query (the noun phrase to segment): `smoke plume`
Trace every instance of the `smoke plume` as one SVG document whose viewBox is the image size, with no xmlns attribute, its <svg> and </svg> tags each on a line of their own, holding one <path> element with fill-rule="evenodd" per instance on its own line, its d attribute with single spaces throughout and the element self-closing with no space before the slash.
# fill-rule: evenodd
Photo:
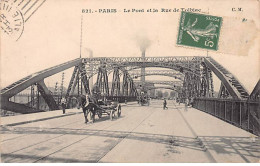
<svg viewBox="0 0 260 166">
<path fill-rule="evenodd" d="M 136 38 L 137 46 L 139 46 L 141 51 L 143 52 L 144 51 L 148 48 L 149 48 L 151 44 L 151 40 L 147 37 L 143 35 L 138 35 L 134 38 Z"/>
</svg>

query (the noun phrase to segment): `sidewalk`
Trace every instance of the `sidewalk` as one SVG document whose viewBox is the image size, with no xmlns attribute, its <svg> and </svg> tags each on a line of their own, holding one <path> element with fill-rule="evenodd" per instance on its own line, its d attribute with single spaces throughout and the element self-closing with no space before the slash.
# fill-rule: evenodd
<svg viewBox="0 0 260 166">
<path fill-rule="evenodd" d="M 81 109 L 73 108 L 75 109 L 66 109 L 66 113 L 64 114 L 62 114 L 62 110 L 57 110 L 45 112 L 34 113 L 30 114 L 26 114 L 18 115 L 14 116 L 0 117 L 0 126 L 13 126 L 18 125 L 35 122 L 40 121 L 63 117 L 65 116 L 69 116 L 81 113 L 83 113 Z M 126 103 L 129 105 L 136 103 L 137 102 L 128 102 L 130 103 Z M 121 106 L 126 106 L 126 104 L 125 103 L 121 103 Z"/>
<path fill-rule="evenodd" d="M 56 118 L 67 116 L 76 115 L 74 114 L 82 113 L 82 109 L 78 109 L 74 108 L 75 109 L 66 109 L 66 113 L 64 114 L 62 114 L 62 110 L 57 110 L 45 112 L 34 113 L 30 114 L 26 114 L 18 115 L 14 116 L 0 117 L 0 122 L 1 126 L 13 126 L 22 124 L 29 123 L 46 120 Z"/>
</svg>

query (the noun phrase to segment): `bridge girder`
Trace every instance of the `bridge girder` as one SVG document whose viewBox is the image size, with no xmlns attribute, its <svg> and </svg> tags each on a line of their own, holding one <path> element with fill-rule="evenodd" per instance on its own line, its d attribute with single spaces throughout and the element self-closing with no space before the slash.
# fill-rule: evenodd
<svg viewBox="0 0 260 166">
<path fill-rule="evenodd" d="M 251 93 L 249 97 L 249 100 L 253 100 L 257 101 L 258 100 L 259 102 L 260 98 L 260 79 L 259 79 L 256 85 Z"/>
<path fill-rule="evenodd" d="M 182 86 L 182 82 L 180 81 L 162 81 L 156 80 L 152 81 L 149 80 L 145 81 L 145 84 L 149 84 L 147 85 L 152 84 L 158 84 L 167 85 L 175 87 L 181 87 Z M 139 85 L 140 84 L 142 83 L 139 81 L 134 81 L 134 83 Z"/>
<path fill-rule="evenodd" d="M 210 57 L 205 57 L 203 63 L 213 72 L 214 72 L 217 77 L 221 80 L 222 84 L 227 91 L 231 98 L 238 99 L 246 99 L 250 96 L 249 95 L 247 91 L 244 87 L 238 80 L 235 76 L 220 64 L 212 58 Z M 222 89 L 221 87 L 220 90 Z M 222 97 L 221 95 L 220 97 Z"/>
<path fill-rule="evenodd" d="M 10 85 L 2 89 L 1 90 L 1 95 L 2 95 L 9 98 L 20 92 L 25 89 L 34 84 L 42 80 L 47 77 L 51 76 L 62 71 L 72 67 L 75 66 L 79 65 L 81 63 L 82 59 L 79 58 L 77 59 L 63 63 L 59 65 L 37 72 L 26 77 L 22 79 L 17 81 Z"/>
<path fill-rule="evenodd" d="M 153 86 L 155 87 L 151 86 L 146 88 L 148 89 L 146 90 L 160 89 L 167 89 L 172 90 L 178 92 L 180 91 L 176 88 L 167 86 Z"/>
<path fill-rule="evenodd" d="M 105 58 L 107 57 L 101 58 L 84 58 L 82 62 L 86 64 L 86 66 L 94 66 L 94 69 L 90 70 L 94 73 L 88 72 L 89 73 L 88 77 L 91 77 L 97 73 L 97 67 L 103 64 L 106 64 L 107 68 L 108 71 L 113 69 L 115 66 L 127 68 L 128 67 L 135 67 L 135 66 L 140 68 L 143 67 L 160 67 L 172 69 L 174 70 L 184 72 L 182 73 L 188 72 L 193 73 L 199 75 L 199 68 L 201 61 L 202 63 L 203 57 L 198 56 L 192 57 L 172 56 L 174 57 L 147 57 L 143 58 L 139 57 L 113 57 Z"/>
<path fill-rule="evenodd" d="M 171 70 L 146 70 L 145 72 L 145 76 L 149 76 L 156 75 L 166 76 L 181 80 L 182 82 L 184 79 L 184 75 L 181 73 L 177 71 Z M 137 79 L 135 78 L 141 77 L 141 71 L 131 70 L 133 71 L 129 71 L 129 75 L 130 74 L 132 78 Z"/>
</svg>

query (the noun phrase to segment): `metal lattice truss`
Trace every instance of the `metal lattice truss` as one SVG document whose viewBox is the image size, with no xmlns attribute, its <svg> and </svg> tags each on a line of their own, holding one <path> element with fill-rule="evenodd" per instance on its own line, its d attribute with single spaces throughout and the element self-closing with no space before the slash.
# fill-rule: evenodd
<svg viewBox="0 0 260 166">
<path fill-rule="evenodd" d="M 132 97 L 137 95 L 137 93 L 135 85 L 132 78 L 130 76 L 127 71 L 122 67 L 117 67 L 117 66 L 113 68 L 113 72 L 112 87 L 110 91 L 109 87 L 108 76 L 107 68 L 106 65 L 102 65 L 99 67 L 99 71 L 97 74 L 97 81 L 95 85 L 96 87 L 94 88 L 98 88 L 101 93 L 102 96 L 127 96 Z M 120 78 L 121 74 L 123 76 L 123 80 L 124 81 L 120 82 Z"/>
<path fill-rule="evenodd" d="M 210 70 L 215 73 L 215 74 L 220 80 L 223 86 L 219 89 L 223 91 L 226 90 L 228 93 L 228 95 L 222 96 L 218 96 L 221 98 L 226 98 L 228 97 L 238 99 L 245 99 L 249 97 L 249 95 L 247 91 L 244 87 L 238 80 L 237 78 L 221 65 L 212 58 L 211 57 L 208 57 L 204 58 L 203 64 Z M 223 94 L 220 90 L 219 94 Z M 207 83 L 210 84 L 212 83 Z M 227 94 L 226 92 L 225 94 Z"/>
<path fill-rule="evenodd" d="M 170 70 L 146 70 L 145 72 L 145 76 L 159 75 L 164 76 L 173 77 L 171 78 L 182 80 L 183 82 L 184 78 L 184 74 L 179 72 L 180 71 Z M 130 70 L 129 73 L 131 76 L 131 77 L 135 79 L 141 77 L 142 75 L 141 76 L 141 71 L 137 70 Z"/>
<path fill-rule="evenodd" d="M 74 66 L 74 70 L 66 93 L 66 97 L 69 102 L 76 87 L 79 89 L 84 89 L 84 93 L 90 94 L 91 90 L 89 87 L 89 79 L 95 75 L 97 75 L 97 81 L 95 85 L 97 86 L 103 96 L 137 96 L 137 90 L 132 76 L 139 76 L 140 74 L 133 70 L 137 69 L 151 67 L 171 69 L 171 72 L 161 71 L 156 72 L 147 70 L 145 75 L 153 74 L 166 75 L 171 75 L 182 82 L 179 96 L 183 98 L 198 97 L 215 97 L 213 84 L 212 73 L 214 73 L 220 80 L 222 82 L 218 98 L 246 99 L 250 96 L 247 91 L 234 75 L 213 59 L 209 57 L 192 56 L 174 56 L 172 57 L 147 57 L 143 58 L 139 57 L 121 57 L 99 58 L 80 58 L 64 63 L 30 75 L 6 87 L 1 90 L 1 109 L 11 110 L 16 112 L 25 113 L 35 112 L 35 109 L 30 108 L 28 105 L 24 105 L 12 102 L 9 99 L 23 90 L 33 85 L 37 85 L 38 91 L 41 95 L 51 110 L 57 109 L 57 104 L 53 98 L 53 96 L 47 88 L 44 82 L 44 79 L 55 74 L 63 71 Z M 108 75 L 113 73 L 112 87 L 109 90 L 108 79 Z M 121 75 L 123 79 L 121 83 L 120 79 Z"/>
<path fill-rule="evenodd" d="M 185 73 L 187 72 L 198 75 L 200 74 L 200 69 L 199 71 L 200 64 L 203 59 L 203 57 L 187 57 L 181 56 L 179 57 L 176 56 L 172 57 L 148 57 L 144 58 L 138 57 L 123 57 L 97 58 L 84 58 L 83 61 L 88 67 L 86 69 L 88 73 L 88 77 L 92 77 L 93 75 L 97 74 L 98 70 L 98 67 L 101 65 L 106 64 L 106 67 L 107 71 L 112 71 L 115 66 L 119 67 L 123 67 L 127 70 L 130 70 L 143 67 L 158 67 L 171 69 Z"/>
</svg>

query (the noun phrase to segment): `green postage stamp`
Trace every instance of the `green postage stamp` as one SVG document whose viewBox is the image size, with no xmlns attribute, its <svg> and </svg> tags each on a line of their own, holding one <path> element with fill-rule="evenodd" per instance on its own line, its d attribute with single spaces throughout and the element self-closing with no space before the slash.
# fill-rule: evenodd
<svg viewBox="0 0 260 166">
<path fill-rule="evenodd" d="M 177 44 L 187 46 L 195 47 L 214 50 L 218 50 L 218 43 L 222 19 L 221 17 L 207 15 L 194 13 L 184 12 L 182 12 L 180 22 L 178 36 Z"/>
</svg>

